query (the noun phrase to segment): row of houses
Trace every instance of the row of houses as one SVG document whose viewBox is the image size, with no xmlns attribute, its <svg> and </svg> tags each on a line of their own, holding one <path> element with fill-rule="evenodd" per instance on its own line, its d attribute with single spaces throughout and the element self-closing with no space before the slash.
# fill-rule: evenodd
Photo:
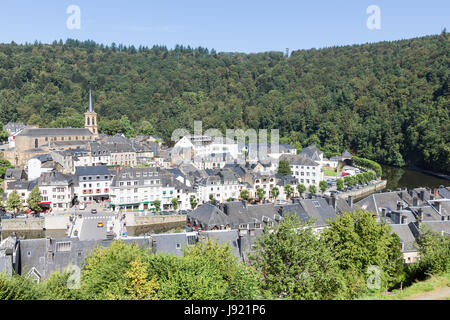
<svg viewBox="0 0 450 320">
<path fill-rule="evenodd" d="M 391 226 L 392 231 L 399 236 L 402 246 L 402 251 L 405 264 L 415 262 L 419 259 L 417 240 L 422 234 L 421 225 L 443 236 L 450 236 L 450 187 L 433 190 L 423 188 L 377 193 L 355 203 L 350 198 L 345 200 L 334 197 L 309 196 L 305 198 L 293 199 L 289 204 L 279 205 L 268 203 L 251 205 L 246 202 L 237 201 L 214 205 L 208 203 L 200 206 L 186 216 L 186 231 L 182 233 L 156 234 L 141 237 L 123 238 L 124 242 L 137 244 L 153 254 L 164 253 L 179 256 L 183 255 L 183 248 L 195 245 L 198 241 L 208 239 L 229 245 L 233 254 L 244 262 L 248 262 L 249 254 L 253 252 L 255 239 L 264 232 L 264 227 L 271 227 L 281 222 L 287 214 L 296 214 L 302 222 L 313 221 L 312 227 L 318 235 L 324 229 L 329 227 L 329 223 L 344 212 L 355 210 L 359 208 L 373 212 L 378 221 L 383 221 Z M 97 246 L 108 247 L 112 241 L 106 239 L 82 240 L 76 237 L 60 239 L 34 239 L 26 240 L 7 238 L 0 245 L 0 272 L 16 273 L 28 276 L 38 281 L 48 278 L 52 272 L 62 271 L 70 265 L 81 267 L 86 256 Z"/>
</svg>

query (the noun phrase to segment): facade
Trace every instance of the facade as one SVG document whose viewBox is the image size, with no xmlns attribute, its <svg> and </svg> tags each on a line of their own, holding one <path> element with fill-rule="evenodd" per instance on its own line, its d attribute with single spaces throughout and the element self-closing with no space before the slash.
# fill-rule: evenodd
<svg viewBox="0 0 450 320">
<path fill-rule="evenodd" d="M 323 180 L 323 176 L 322 167 L 320 163 L 312 160 L 301 155 L 281 155 L 279 160 L 284 160 L 289 162 L 290 164 L 292 176 L 293 176 L 297 179 L 299 184 L 303 184 L 307 188 L 311 185 L 318 187 L 321 180 Z"/>
<path fill-rule="evenodd" d="M 76 180 L 75 194 L 79 201 L 85 202 L 100 201 L 105 201 L 109 199 L 110 193 L 111 183 L 113 176 L 108 170 L 106 166 L 87 166 L 85 167 L 77 167 L 75 172 Z"/>
<path fill-rule="evenodd" d="M 48 173 L 42 173 L 40 177 L 37 180 L 39 189 L 42 195 L 42 206 L 50 208 L 55 211 L 60 211 L 69 209 L 73 206 L 74 194 L 74 184 L 72 176 L 53 171 Z"/>
<path fill-rule="evenodd" d="M 129 210 L 155 210 L 154 201 L 158 200 L 162 202 L 163 198 L 163 188 L 162 177 L 160 168 L 124 168 L 118 172 L 112 181 L 111 186 L 111 205 L 113 209 L 118 210 L 122 209 Z"/>
<path fill-rule="evenodd" d="M 198 185 L 198 198 L 201 203 L 206 203 L 210 201 L 211 193 L 216 201 L 223 202 L 230 198 L 234 199 L 238 199 L 239 195 L 240 183 L 236 175 L 230 171 L 226 170 L 222 170 L 218 172 L 211 172 L 210 171 L 211 175 L 201 181 Z"/>
</svg>

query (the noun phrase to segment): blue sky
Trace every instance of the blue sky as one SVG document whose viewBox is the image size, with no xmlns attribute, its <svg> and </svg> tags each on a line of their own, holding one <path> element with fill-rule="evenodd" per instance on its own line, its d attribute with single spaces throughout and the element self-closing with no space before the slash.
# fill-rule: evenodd
<svg viewBox="0 0 450 320">
<path fill-rule="evenodd" d="M 271 1 L 237 0 L 166 0 L 162 1 L 146 0 L 68 0 L 0 0 L 0 42 L 7 43 L 13 41 L 20 43 L 39 41 L 50 44 L 54 40 L 72 38 L 82 40 L 93 40 L 98 43 L 153 46 L 155 44 L 162 44 L 172 48 L 176 44 L 207 47 L 222 51 L 252 52 L 277 51 L 328 47 L 329 46 L 403 39 L 439 33 L 445 26 L 450 32 L 450 0 L 430 0 L 426 1 L 408 0 L 341 0 L 303 1 L 275 0 Z M 81 30 L 69 30 L 65 24 L 70 15 L 65 12 L 70 5 L 78 5 L 81 11 Z M 381 30 L 369 30 L 365 24 L 370 15 L 365 11 L 369 5 L 377 5 L 381 11 Z"/>
</svg>

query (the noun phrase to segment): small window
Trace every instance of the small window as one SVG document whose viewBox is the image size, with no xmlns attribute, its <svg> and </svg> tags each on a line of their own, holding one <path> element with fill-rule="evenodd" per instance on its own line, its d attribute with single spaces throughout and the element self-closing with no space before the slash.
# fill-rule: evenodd
<svg viewBox="0 0 450 320">
<path fill-rule="evenodd" d="M 176 249 L 181 249 L 181 244 L 179 243 L 176 244 Z"/>
</svg>

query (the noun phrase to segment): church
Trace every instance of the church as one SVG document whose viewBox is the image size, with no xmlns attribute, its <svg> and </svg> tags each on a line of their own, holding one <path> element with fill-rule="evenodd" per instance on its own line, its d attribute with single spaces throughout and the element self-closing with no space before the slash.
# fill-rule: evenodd
<svg viewBox="0 0 450 320">
<path fill-rule="evenodd" d="M 64 150 L 81 148 L 85 148 L 87 142 L 98 140 L 98 126 L 97 115 L 94 110 L 92 100 L 91 89 L 89 92 L 89 105 L 88 110 L 85 114 L 85 128 L 26 128 L 15 136 L 15 147 L 4 152 L 4 156 L 12 164 L 17 167 L 24 167 L 29 159 L 39 155 L 46 154 L 53 150 Z"/>
</svg>

